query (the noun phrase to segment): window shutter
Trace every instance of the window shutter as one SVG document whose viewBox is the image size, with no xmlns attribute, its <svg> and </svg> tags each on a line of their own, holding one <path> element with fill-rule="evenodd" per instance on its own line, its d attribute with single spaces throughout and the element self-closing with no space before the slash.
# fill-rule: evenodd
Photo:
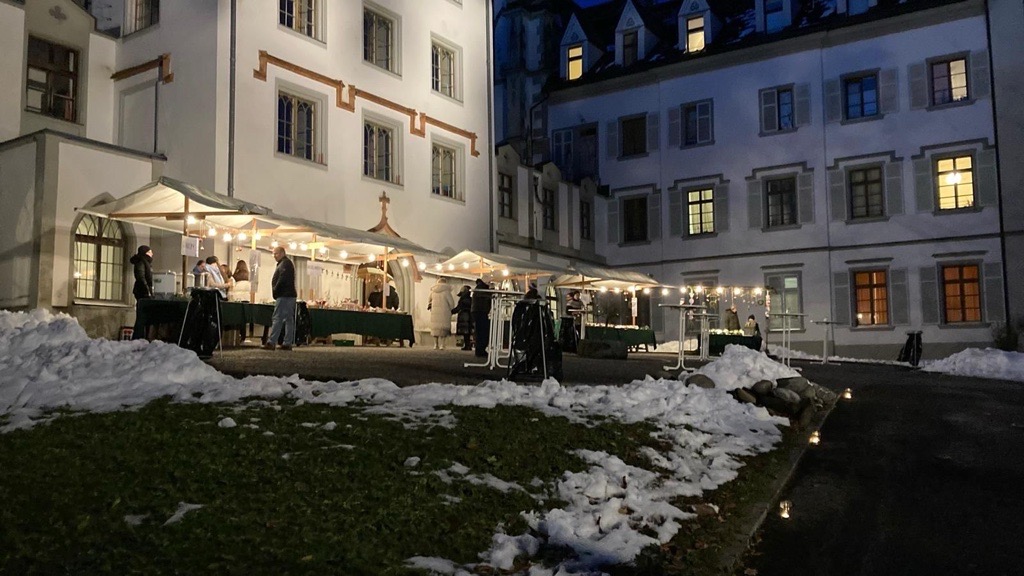
<svg viewBox="0 0 1024 576">
<path fill-rule="evenodd" d="M 995 150 L 990 148 L 979 151 L 976 156 L 976 169 L 975 182 L 977 197 L 977 201 L 980 206 L 994 206 L 998 204 L 998 183 L 997 176 L 996 155 Z"/>
<path fill-rule="evenodd" d="M 929 212 L 934 210 L 935 200 L 935 194 L 932 176 L 931 161 L 927 158 L 914 159 L 915 187 L 915 194 L 918 212 Z"/>
<path fill-rule="evenodd" d="M 803 126 L 811 124 L 811 119 L 810 108 L 811 104 L 810 99 L 810 89 L 809 84 L 799 84 L 795 86 L 795 122 L 796 126 Z"/>
<path fill-rule="evenodd" d="M 754 229 L 759 229 L 763 228 L 763 209 L 761 188 L 761 184 L 760 180 L 748 181 L 748 206 L 749 228 Z"/>
<path fill-rule="evenodd" d="M 885 183 L 886 209 L 887 215 L 898 215 L 904 213 L 903 191 L 903 165 L 902 161 L 894 161 L 886 164 L 884 170 Z"/>
<path fill-rule="evenodd" d="M 985 263 L 983 266 L 984 282 L 985 314 L 985 320 L 989 322 L 1005 322 L 1004 308 L 1003 287 L 1002 267 L 1000 263 Z"/>
<path fill-rule="evenodd" d="M 616 158 L 619 156 L 618 123 L 617 119 L 606 123 L 607 130 L 606 137 L 607 154 L 609 158 Z"/>
<path fill-rule="evenodd" d="M 851 325 L 851 311 L 852 301 L 850 287 L 850 274 L 847 272 L 835 272 L 833 275 L 833 299 L 834 313 L 833 320 L 840 325 Z"/>
<path fill-rule="evenodd" d="M 620 200 L 613 197 L 607 201 L 607 232 L 609 244 L 616 244 L 620 243 L 620 220 L 619 216 L 620 210 Z"/>
<path fill-rule="evenodd" d="M 673 237 L 679 237 L 683 235 L 683 206 L 682 197 L 683 193 L 679 190 L 669 191 L 669 235 Z"/>
<path fill-rule="evenodd" d="M 985 98 L 989 97 L 991 92 L 989 66 L 989 54 L 987 50 L 973 52 L 970 56 L 970 77 L 969 96 L 974 99 Z"/>
<path fill-rule="evenodd" d="M 681 144 L 681 113 L 680 108 L 678 106 L 668 109 L 668 147 L 679 147 Z"/>
<path fill-rule="evenodd" d="M 937 270 L 935 266 L 929 266 L 920 268 L 920 286 L 921 292 L 922 324 L 936 324 L 940 323 L 939 305 L 938 301 L 939 299 L 937 279 Z"/>
<path fill-rule="evenodd" d="M 907 269 L 893 269 L 889 271 L 890 317 L 892 325 L 904 325 L 909 324 L 909 296 L 907 280 Z"/>
<path fill-rule="evenodd" d="M 648 240 L 652 241 L 661 239 L 662 228 L 661 213 L 662 194 L 656 193 L 650 196 L 648 200 Z"/>
<path fill-rule="evenodd" d="M 908 66 L 908 74 L 910 94 L 910 108 L 915 109 L 926 108 L 929 104 L 927 69 L 926 64 L 922 62 L 918 62 Z"/>
<path fill-rule="evenodd" d="M 898 70 L 895 68 L 881 70 L 879 74 L 880 112 L 883 114 L 893 113 L 899 111 L 899 93 Z"/>
<path fill-rule="evenodd" d="M 830 216 L 833 221 L 845 221 L 847 217 L 847 203 L 846 190 L 845 171 L 840 169 L 834 169 L 827 172 L 830 200 Z"/>
<path fill-rule="evenodd" d="M 660 142 L 660 136 L 659 132 L 660 122 L 660 114 L 657 112 L 647 113 L 647 151 L 653 151 L 658 150 Z"/>
<path fill-rule="evenodd" d="M 714 230 L 717 232 L 726 232 L 729 228 L 729 200 L 728 196 L 729 188 L 729 183 L 720 183 L 714 187 Z"/>
<path fill-rule="evenodd" d="M 812 171 L 805 173 L 801 173 L 798 177 L 798 199 L 799 221 L 802 223 L 814 223 L 814 176 Z"/>
<path fill-rule="evenodd" d="M 761 123 L 761 132 L 765 133 L 770 132 L 774 132 L 778 130 L 776 90 L 765 90 L 760 93 Z"/>
<path fill-rule="evenodd" d="M 825 81 L 824 88 L 826 123 L 833 123 L 842 120 L 842 102 L 841 83 L 839 79 L 831 79 Z"/>
</svg>

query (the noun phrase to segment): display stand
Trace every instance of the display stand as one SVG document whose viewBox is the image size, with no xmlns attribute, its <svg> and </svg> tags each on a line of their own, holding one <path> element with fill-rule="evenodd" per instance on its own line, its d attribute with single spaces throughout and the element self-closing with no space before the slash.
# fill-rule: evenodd
<svg viewBox="0 0 1024 576">
<path fill-rule="evenodd" d="M 831 321 L 826 318 L 820 321 L 812 320 L 812 323 L 822 325 L 824 326 L 823 343 L 823 357 L 822 364 L 829 364 L 829 359 L 828 344 L 832 330 L 831 326 L 840 322 Z"/>
<path fill-rule="evenodd" d="M 801 313 L 771 313 L 769 316 L 769 333 L 770 331 L 770 320 L 772 315 L 782 319 L 782 326 L 781 330 L 783 354 L 781 358 L 783 364 L 787 366 L 791 366 L 791 359 L 790 352 L 792 325 L 792 319 L 804 317 L 808 315 Z"/>
<path fill-rule="evenodd" d="M 662 366 L 666 370 L 673 370 L 680 369 L 685 372 L 692 370 L 686 368 L 684 364 L 686 324 L 686 316 L 689 310 L 704 310 L 704 305 L 676 304 L 659 304 L 659 307 L 674 309 L 678 311 L 679 317 L 679 346 L 677 360 L 676 364 L 672 366 Z"/>
<path fill-rule="evenodd" d="M 491 306 L 486 361 L 482 363 L 464 363 L 464 367 L 485 367 L 489 369 L 500 368 L 506 368 L 509 366 L 500 364 L 500 358 L 503 351 L 503 330 L 506 315 L 511 319 L 511 311 L 515 303 L 526 293 L 520 292 L 485 289 L 476 289 L 472 293 L 489 294 L 491 298 Z M 511 322 L 509 328 L 509 339 L 511 344 Z"/>
<path fill-rule="evenodd" d="M 700 347 L 699 360 L 710 360 L 709 351 L 710 347 L 709 343 L 710 327 L 710 320 L 714 318 L 718 318 L 718 314 L 709 314 L 706 312 L 702 312 L 698 314 L 694 314 L 694 318 L 698 318 L 700 321 Z"/>
</svg>

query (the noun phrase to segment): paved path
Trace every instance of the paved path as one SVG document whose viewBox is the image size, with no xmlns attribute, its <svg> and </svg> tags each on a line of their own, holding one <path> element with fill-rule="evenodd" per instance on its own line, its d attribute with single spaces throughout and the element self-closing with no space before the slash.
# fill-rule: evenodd
<svg viewBox="0 0 1024 576">
<path fill-rule="evenodd" d="M 737 574 L 756 568 L 758 576 L 844 575 L 1024 575 L 1024 384 L 939 375 L 890 366 L 864 365 L 826 366 L 801 363 L 806 377 L 834 389 L 852 388 L 854 400 L 838 405 L 821 429 L 822 445 L 808 449 L 780 498 L 793 502 L 789 521 L 771 513 L 761 528 L 761 539 Z"/>
</svg>

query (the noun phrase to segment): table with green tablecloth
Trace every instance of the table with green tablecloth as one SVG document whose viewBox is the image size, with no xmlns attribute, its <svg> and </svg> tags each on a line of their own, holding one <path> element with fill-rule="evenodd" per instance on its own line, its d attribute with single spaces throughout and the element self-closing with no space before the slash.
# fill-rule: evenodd
<svg viewBox="0 0 1024 576">
<path fill-rule="evenodd" d="M 708 354 L 715 356 L 721 356 L 727 344 L 736 344 L 744 346 L 754 350 L 760 350 L 762 338 L 753 336 L 747 336 L 739 334 L 731 334 L 709 333 Z"/>
<path fill-rule="evenodd" d="M 586 327 L 586 340 L 620 341 L 625 343 L 627 347 L 634 348 L 642 345 L 646 347 L 650 346 L 656 349 L 657 345 L 654 331 L 648 328 L 624 328 L 609 326 L 588 325 Z"/>
</svg>

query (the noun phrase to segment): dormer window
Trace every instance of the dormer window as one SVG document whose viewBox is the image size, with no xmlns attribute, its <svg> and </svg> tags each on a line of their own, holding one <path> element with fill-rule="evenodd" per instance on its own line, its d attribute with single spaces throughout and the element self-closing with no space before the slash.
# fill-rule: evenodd
<svg viewBox="0 0 1024 576">
<path fill-rule="evenodd" d="M 623 33 L 622 46 L 622 66 L 629 66 L 633 64 L 637 61 L 638 53 L 638 34 L 636 30 Z"/>
<path fill-rule="evenodd" d="M 787 23 L 785 19 L 783 0 L 765 0 L 765 6 L 764 10 L 765 16 L 765 30 L 770 33 L 778 31 L 785 27 Z"/>
<path fill-rule="evenodd" d="M 583 48 L 582 44 L 568 46 L 567 53 L 567 80 L 575 80 L 581 77 L 583 73 Z"/>
<path fill-rule="evenodd" d="M 687 30 L 686 43 L 686 52 L 690 53 L 700 51 L 705 48 L 705 19 L 703 15 L 698 15 L 687 18 L 686 25 Z"/>
</svg>

